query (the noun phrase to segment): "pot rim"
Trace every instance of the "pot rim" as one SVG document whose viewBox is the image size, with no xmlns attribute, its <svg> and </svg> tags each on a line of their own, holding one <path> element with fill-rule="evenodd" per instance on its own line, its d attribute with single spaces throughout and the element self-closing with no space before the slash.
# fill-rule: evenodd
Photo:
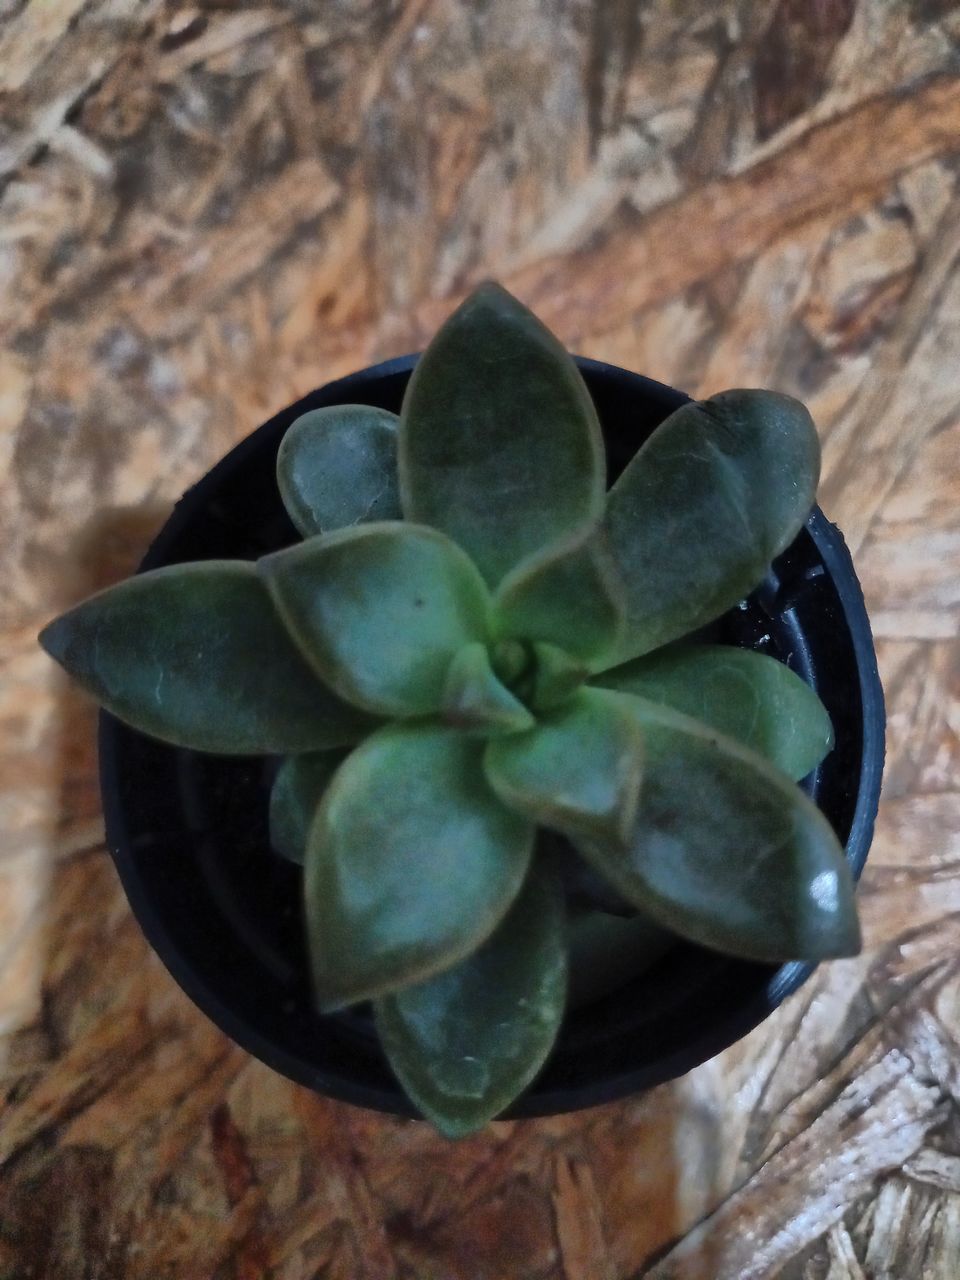
<svg viewBox="0 0 960 1280">
<path fill-rule="evenodd" d="M 109 849 L 134 914 L 152 948 L 187 996 L 233 1040 L 266 1064 L 295 1081 L 331 1097 L 379 1111 L 420 1118 L 404 1094 L 366 1085 L 356 1079 L 338 1078 L 264 1036 L 235 1012 L 181 953 L 137 868 L 121 801 L 108 785 L 121 763 L 117 720 L 102 710 L 99 725 L 100 780 Z M 884 702 L 868 615 L 851 556 L 840 531 L 815 505 L 805 525 L 837 590 L 856 658 L 863 734 L 863 747 L 855 808 L 845 853 L 858 880 L 869 852 L 879 800 L 884 758 Z M 536 1081 L 506 1113 L 504 1118 L 542 1116 L 592 1106 L 646 1090 L 693 1069 L 755 1028 L 811 975 L 816 965 L 796 960 L 772 970 L 767 981 L 722 1022 L 704 1027 L 674 1052 L 660 1057 L 648 1067 L 606 1076 L 595 1084 L 536 1091 Z M 329 383 L 284 410 L 244 438 L 183 494 L 138 567 L 138 573 L 164 564 L 168 547 L 183 533 L 193 517 L 192 508 L 202 489 L 213 488 L 224 474 L 242 467 L 260 444 L 263 428 L 312 407 L 319 393 L 332 398 L 327 403 L 349 403 L 343 396 L 376 378 L 411 372 L 419 356 L 410 353 L 372 365 Z M 582 372 L 617 378 L 626 377 L 667 413 L 691 398 L 662 383 L 602 361 L 574 357 Z"/>
</svg>

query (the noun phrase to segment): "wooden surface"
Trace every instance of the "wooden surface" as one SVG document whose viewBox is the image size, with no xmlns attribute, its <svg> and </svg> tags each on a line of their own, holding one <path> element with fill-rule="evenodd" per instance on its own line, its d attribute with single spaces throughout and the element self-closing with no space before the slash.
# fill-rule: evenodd
<svg viewBox="0 0 960 1280">
<path fill-rule="evenodd" d="M 0 687 L 0 1278 L 284 1280 L 954 1280 L 960 1272 L 960 219 L 960 8 L 950 0 L 306 0 L 245 6 L 130 0 L 0 0 L 0 413 L 3 678 Z M 34 642 L 51 613 L 130 570 L 177 495 L 265 416 L 330 377 L 416 346 L 473 280 L 492 273 L 514 287 L 575 348 L 702 394 L 740 384 L 782 388 L 809 403 L 826 443 L 822 506 L 845 530 L 867 592 L 889 704 L 888 762 L 880 824 L 860 896 L 867 946 L 861 958 L 826 966 L 759 1031 L 689 1076 L 648 1096 L 565 1118 L 500 1125 L 464 1144 L 308 1095 L 233 1048 L 184 998 L 141 939 L 102 844 L 90 706 L 64 686 Z"/>
</svg>

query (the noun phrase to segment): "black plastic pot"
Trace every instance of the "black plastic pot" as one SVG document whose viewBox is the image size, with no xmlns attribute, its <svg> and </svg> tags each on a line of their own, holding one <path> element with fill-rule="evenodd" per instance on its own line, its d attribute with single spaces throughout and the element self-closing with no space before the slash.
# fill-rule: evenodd
<svg viewBox="0 0 960 1280">
<path fill-rule="evenodd" d="M 108 842 L 132 908 L 148 939 L 180 986 L 223 1031 L 269 1066 L 322 1094 L 393 1113 L 415 1114 L 387 1067 L 365 1010 L 320 1017 L 311 1002 L 302 929 L 300 871 L 272 854 L 267 837 L 268 783 L 273 762 L 209 756 L 165 746 L 102 714 L 100 732 L 100 772 Z M 751 598 L 710 630 L 724 642 L 765 650 L 786 662 L 816 689 L 834 721 L 837 747 L 805 785 L 832 823 L 858 876 L 868 854 L 879 797 L 884 750 L 883 699 L 863 596 L 840 532 L 816 508 L 804 529 Z M 568 1017 L 555 1051 L 538 1080 L 510 1111 L 511 1116 L 533 1116 L 573 1110 L 632 1094 L 684 1073 L 743 1036 L 806 980 L 812 966 L 794 963 L 775 968 L 737 961 L 682 943 L 645 975 Z M 274 460 L 281 437 L 297 415 L 321 405 L 362 402 L 397 411 L 415 358 L 405 356 L 332 383 L 285 410 L 248 437 L 185 495 L 151 547 L 140 569 L 212 557 L 254 558 L 297 540 L 275 488 Z M 688 397 L 659 383 L 599 362 L 578 361 L 603 423 L 612 480 L 656 425 Z"/>
</svg>

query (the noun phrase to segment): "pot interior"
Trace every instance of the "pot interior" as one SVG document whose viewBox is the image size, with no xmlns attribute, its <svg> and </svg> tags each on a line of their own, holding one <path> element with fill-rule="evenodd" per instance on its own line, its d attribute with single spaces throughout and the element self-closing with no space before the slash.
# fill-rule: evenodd
<svg viewBox="0 0 960 1280">
<path fill-rule="evenodd" d="M 182 987 L 223 1030 L 274 1068 L 314 1089 L 364 1105 L 412 1115 L 380 1050 L 366 1009 L 322 1017 L 314 1009 L 308 980 L 301 912 L 301 871 L 270 852 L 267 830 L 268 793 L 275 761 L 210 756 L 172 748 L 129 730 L 104 713 L 101 724 L 101 774 L 109 843 L 135 912 L 149 939 Z M 728 1045 L 763 1018 L 810 970 L 804 965 L 769 967 L 732 960 L 680 941 L 654 968 L 593 1004 L 571 1012 L 546 1069 L 510 1114 L 545 1114 L 593 1104 L 640 1090 L 683 1072 Z M 855 823 L 864 754 L 863 708 L 858 656 L 836 573 L 822 550 L 833 529 L 818 511 L 750 598 L 706 630 L 710 639 L 763 651 L 785 662 L 818 690 L 833 720 L 837 746 L 805 785 L 847 845 Z M 414 358 L 404 358 L 330 385 L 284 411 L 244 441 L 185 496 L 151 548 L 141 568 L 214 557 L 254 558 L 298 540 L 273 481 L 278 442 L 293 419 L 312 407 L 360 401 L 397 411 Z M 580 361 L 605 430 L 611 482 L 655 426 L 687 397 L 656 383 L 595 362 Z M 867 852 L 863 839 L 847 848 L 857 873 Z M 848 577 L 862 607 L 851 565 Z"/>
</svg>

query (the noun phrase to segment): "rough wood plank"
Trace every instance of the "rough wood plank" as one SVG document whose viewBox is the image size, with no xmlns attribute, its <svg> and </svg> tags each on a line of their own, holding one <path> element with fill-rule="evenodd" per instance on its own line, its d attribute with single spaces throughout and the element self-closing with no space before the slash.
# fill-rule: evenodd
<svg viewBox="0 0 960 1280">
<path fill-rule="evenodd" d="M 751 1181 L 729 1198 L 718 1212 L 693 1231 L 659 1263 L 644 1274 L 652 1280 L 672 1280 L 704 1274 L 704 1259 L 710 1257 L 715 1280 L 756 1280 L 771 1275 L 841 1219 L 848 1206 L 873 1187 L 877 1175 L 897 1167 L 917 1151 L 929 1131 L 942 1117 L 939 1089 L 919 1083 L 912 1074 L 910 1061 L 894 1050 L 855 1082 L 803 1132 L 763 1165 Z"/>
<path fill-rule="evenodd" d="M 865 104 L 838 120 L 819 126 L 787 151 L 739 175 L 703 186 L 646 220 L 641 237 L 625 231 L 578 263 L 587 287 L 565 288 L 566 264 L 537 264 L 511 280 L 523 298 L 550 321 L 559 316 L 572 332 L 588 332 L 596 315 L 615 321 L 628 319 L 629 311 L 656 304 L 676 292 L 714 275 L 721 266 L 749 259 L 807 222 L 841 206 L 856 211 L 867 208 L 900 173 L 927 158 L 955 151 L 960 119 L 960 81 L 944 76 L 902 101 L 879 100 Z M 643 283 L 625 295 L 620 285 L 625 277 Z M 431 308 L 422 319 L 431 330 L 437 308 Z M 701 234 L 706 223 L 715 229 L 710 237 Z"/>
<path fill-rule="evenodd" d="M 960 1243 L 960 849 L 960 421 L 959 9 L 949 0 L 722 0 L 707 7 L 695 0 L 373 0 L 317 6 L 13 0 L 0 11 L 0 559 L 0 1276 L 202 1280 L 586 1280 L 675 1275 L 706 1280 L 955 1280 Z M 313 1098 L 235 1049 L 180 994 L 136 929 L 102 843 L 91 708 L 60 681 L 34 646 L 35 631 L 54 611 L 128 573 L 181 492 L 268 414 L 327 379 L 418 345 L 476 278 L 505 277 L 578 349 L 703 394 L 734 384 L 775 386 L 809 403 L 825 440 L 824 507 L 847 533 L 868 596 L 889 708 L 888 765 L 880 823 L 860 895 L 867 947 L 862 957 L 824 967 L 761 1028 L 691 1075 L 646 1096 L 576 1115 L 496 1126 L 464 1144 L 447 1144 L 425 1128 Z"/>
</svg>

